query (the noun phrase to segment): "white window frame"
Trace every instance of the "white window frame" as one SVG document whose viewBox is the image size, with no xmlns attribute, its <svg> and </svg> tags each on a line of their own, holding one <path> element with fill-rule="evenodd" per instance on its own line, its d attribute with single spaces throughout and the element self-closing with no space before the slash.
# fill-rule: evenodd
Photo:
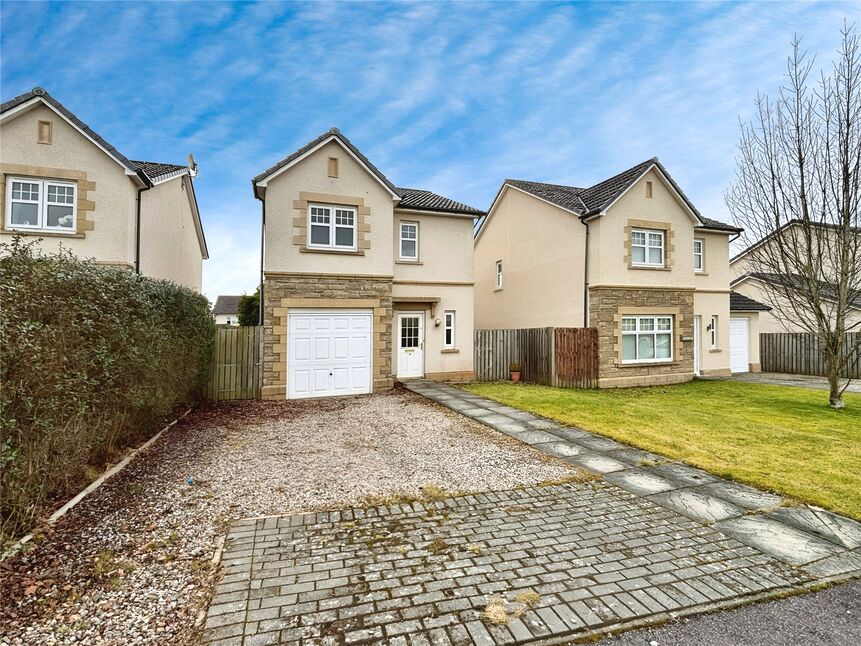
<svg viewBox="0 0 861 646">
<path fill-rule="evenodd" d="M 419 223 L 416 221 L 400 221 L 399 226 L 399 260 L 417 262 L 419 259 Z M 405 240 L 415 240 L 415 256 L 405 256 L 403 250 L 403 244 Z M 404 226 L 409 227 L 414 227 L 415 233 L 415 238 L 404 238 Z"/>
<path fill-rule="evenodd" d="M 72 235 L 77 233 L 77 209 L 78 191 L 77 184 L 71 181 L 15 176 L 8 176 L 6 183 L 5 226 L 9 230 L 34 231 L 44 231 Z M 37 204 L 37 225 L 12 224 L 12 206 L 13 202 L 22 203 Z M 72 206 L 72 227 L 52 226 L 47 225 L 47 210 L 49 206 Z M 13 199 L 12 194 L 13 182 L 21 182 L 31 184 L 38 184 L 39 196 L 37 200 L 29 200 Z M 49 186 L 72 188 L 72 203 L 48 202 L 48 190 Z"/>
<path fill-rule="evenodd" d="M 456 312 L 453 310 L 447 310 L 444 312 L 443 335 L 443 349 L 454 349 L 456 346 Z M 451 336 L 450 342 L 446 342 L 446 337 L 450 330 Z"/>
<path fill-rule="evenodd" d="M 358 231 L 357 222 L 358 213 L 355 207 L 343 205 L 316 203 L 309 203 L 307 214 L 307 247 L 314 249 L 326 249 L 348 251 L 357 251 L 357 235 Z M 320 208 L 329 210 L 329 244 L 313 243 L 311 235 L 312 225 L 317 226 L 323 226 L 325 223 L 312 223 L 312 208 Z M 352 229 L 352 245 L 340 245 L 336 244 L 336 237 L 337 229 Z M 338 211 L 346 211 L 352 213 L 352 225 L 337 224 Z"/>
<path fill-rule="evenodd" d="M 645 267 L 665 267 L 666 231 L 659 229 L 632 228 L 630 236 L 631 256 L 631 262 L 632 266 Z M 649 262 L 649 250 L 659 248 L 661 252 L 660 262 L 656 263 Z M 644 262 L 635 261 L 633 252 L 635 247 L 644 249 Z M 650 245 L 650 235 L 659 235 L 661 242 L 660 246 Z M 645 239 L 642 245 L 634 243 L 634 233 L 643 234 Z"/>
<path fill-rule="evenodd" d="M 718 332 L 719 328 L 719 319 L 718 315 L 712 315 L 711 317 L 709 329 L 710 335 L 710 346 L 713 351 L 718 349 L 719 336 Z"/>
<path fill-rule="evenodd" d="M 648 358 L 624 359 L 623 355 L 620 357 L 623 364 L 627 365 L 631 364 L 654 363 L 671 363 L 674 359 L 674 340 L 673 332 L 674 326 L 673 315 L 657 315 L 623 315 L 621 323 L 621 334 L 624 336 L 635 336 L 635 352 L 639 355 L 639 337 L 644 336 L 654 336 L 654 347 L 657 348 L 657 335 L 669 335 L 670 339 L 670 356 L 663 358 Z M 653 330 L 641 330 L 641 321 L 648 319 L 653 321 Z M 626 319 L 634 319 L 636 323 L 635 329 L 626 331 L 624 328 L 624 323 Z M 669 320 L 669 330 L 658 330 L 658 323 L 659 319 L 665 319 Z"/>
<path fill-rule="evenodd" d="M 705 241 L 701 238 L 694 238 L 694 270 L 697 272 L 702 272 L 705 270 L 704 263 L 704 255 Z M 696 249 L 699 244 L 699 251 Z"/>
<path fill-rule="evenodd" d="M 503 261 L 498 259 L 495 263 L 495 289 L 499 290 L 503 289 Z"/>
</svg>

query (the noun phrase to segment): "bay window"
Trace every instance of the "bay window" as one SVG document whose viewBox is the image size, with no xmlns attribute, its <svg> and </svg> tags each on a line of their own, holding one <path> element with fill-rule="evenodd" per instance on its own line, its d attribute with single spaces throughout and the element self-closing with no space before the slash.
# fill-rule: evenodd
<svg viewBox="0 0 861 646">
<path fill-rule="evenodd" d="M 631 232 L 631 257 L 632 265 L 643 266 L 664 266 L 664 231 L 647 229 L 633 229 Z"/>
<path fill-rule="evenodd" d="M 64 181 L 14 177 L 8 177 L 6 184 L 7 197 L 5 222 L 8 229 L 37 230 L 71 233 L 75 233 L 76 201 L 76 184 Z"/>
<path fill-rule="evenodd" d="M 622 363 L 672 361 L 672 349 L 673 321 L 671 316 L 624 316 L 622 320 Z"/>
<path fill-rule="evenodd" d="M 356 250 L 356 210 L 352 207 L 312 204 L 309 208 L 309 242 L 308 246 L 315 248 L 326 248 L 352 250 Z"/>
</svg>

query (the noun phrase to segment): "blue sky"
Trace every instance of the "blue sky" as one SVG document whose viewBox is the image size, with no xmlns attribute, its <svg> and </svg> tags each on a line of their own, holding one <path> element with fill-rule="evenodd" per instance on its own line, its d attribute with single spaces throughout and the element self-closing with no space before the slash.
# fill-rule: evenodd
<svg viewBox="0 0 861 646">
<path fill-rule="evenodd" d="M 781 81 L 793 33 L 803 35 L 805 45 L 825 65 L 837 47 L 844 17 L 861 24 L 861 3 L 365 3 L 77 2 L 49 3 L 4 1 L 0 6 L 0 90 L 5 101 L 40 84 L 130 158 L 181 163 L 191 150 L 202 169 L 196 185 L 211 257 L 204 265 L 205 294 L 253 292 L 259 264 L 259 204 L 252 196 L 250 178 L 331 126 L 338 126 L 396 185 L 425 188 L 486 209 L 505 176 L 586 186 L 656 155 L 706 216 L 728 219 L 721 195 L 733 177 L 739 118 L 749 116 L 757 90 L 773 94 Z"/>
</svg>

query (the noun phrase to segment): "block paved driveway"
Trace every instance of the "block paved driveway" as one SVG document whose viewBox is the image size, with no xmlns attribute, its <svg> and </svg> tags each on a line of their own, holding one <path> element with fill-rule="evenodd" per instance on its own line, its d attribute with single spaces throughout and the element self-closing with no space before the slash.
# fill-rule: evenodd
<svg viewBox="0 0 861 646">
<path fill-rule="evenodd" d="M 707 473 L 479 397 L 446 385 L 416 382 L 409 389 L 594 473 L 591 479 L 409 503 L 240 521 L 230 529 L 223 561 L 223 575 L 205 622 L 204 641 L 211 644 L 473 644 L 554 643 L 682 615 L 724 608 L 829 581 L 848 579 L 861 573 L 861 525 L 842 516 L 806 507 L 780 507 L 780 497 L 719 479 Z"/>
</svg>

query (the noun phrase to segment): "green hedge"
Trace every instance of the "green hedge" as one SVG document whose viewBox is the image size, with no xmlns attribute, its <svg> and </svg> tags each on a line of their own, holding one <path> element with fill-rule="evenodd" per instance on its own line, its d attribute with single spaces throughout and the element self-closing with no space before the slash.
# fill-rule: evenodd
<svg viewBox="0 0 861 646">
<path fill-rule="evenodd" d="M 206 297 L 170 282 L 143 277 L 125 269 L 105 268 L 65 252 L 46 256 L 17 238 L 10 244 L 0 245 L 0 492 L 0 545 L 27 530 L 49 504 L 81 487 L 88 465 L 99 465 L 123 448 L 152 434 L 177 405 L 194 400 L 207 380 L 214 327 Z"/>
</svg>

